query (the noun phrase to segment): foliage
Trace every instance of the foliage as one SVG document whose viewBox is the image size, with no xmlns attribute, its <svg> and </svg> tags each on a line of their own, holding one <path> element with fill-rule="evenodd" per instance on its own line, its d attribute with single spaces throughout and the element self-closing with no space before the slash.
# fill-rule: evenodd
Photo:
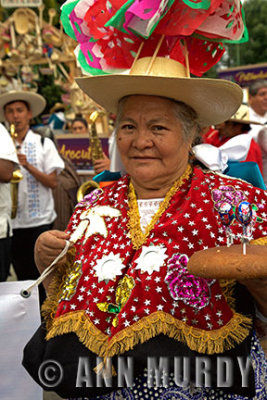
<svg viewBox="0 0 267 400">
<path fill-rule="evenodd" d="M 65 93 L 61 87 L 57 85 L 54 84 L 54 76 L 52 75 L 40 75 L 40 77 L 38 83 L 39 88 L 38 89 L 38 93 L 39 93 L 45 98 L 47 102 L 46 107 L 43 113 L 48 114 L 50 110 L 54 105 L 55 103 L 60 102 L 61 104 L 61 96 L 64 92 Z"/>
<path fill-rule="evenodd" d="M 262 63 L 267 62 L 267 45 L 266 47 L 267 39 L 267 0 L 247 0 L 243 2 L 244 12 L 249 35 L 249 40 L 247 43 L 243 43 L 239 45 L 232 44 L 227 46 L 229 56 L 228 63 L 229 67 L 242 65 Z"/>
</svg>

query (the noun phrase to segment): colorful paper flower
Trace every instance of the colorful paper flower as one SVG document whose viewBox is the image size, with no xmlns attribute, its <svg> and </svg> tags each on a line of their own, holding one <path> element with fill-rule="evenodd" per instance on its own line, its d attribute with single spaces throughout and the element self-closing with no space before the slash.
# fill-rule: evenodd
<svg viewBox="0 0 267 400">
<path fill-rule="evenodd" d="M 145 48 L 150 49 L 148 56 L 153 56 L 153 48 L 146 43 L 153 37 L 158 44 L 160 39 L 164 37 L 161 46 L 161 57 L 164 46 L 167 51 L 163 52 L 163 56 L 168 56 L 186 65 L 186 55 L 188 52 L 190 73 L 200 76 L 218 62 L 224 52 L 223 42 L 242 42 L 248 40 L 240 0 L 131 0 L 127 1 L 121 0 L 68 0 L 63 4 L 61 19 L 66 33 L 79 43 L 76 53 L 78 62 L 85 73 L 95 75 L 107 73 L 121 72 L 130 68 L 142 43 L 146 44 L 139 56 L 144 56 Z M 184 46 L 186 42 L 187 48 L 186 52 Z"/>
</svg>

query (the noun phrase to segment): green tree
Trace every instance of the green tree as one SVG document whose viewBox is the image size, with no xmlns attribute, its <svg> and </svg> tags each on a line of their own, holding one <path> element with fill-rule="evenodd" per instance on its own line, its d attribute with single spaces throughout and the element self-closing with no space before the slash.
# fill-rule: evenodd
<svg viewBox="0 0 267 400">
<path fill-rule="evenodd" d="M 262 63 L 267 62 L 267 0 L 245 0 L 243 3 L 246 23 L 249 35 L 249 41 L 241 44 L 232 44 L 227 46 L 228 56 L 229 54 L 228 65 L 229 67 L 242 65 Z"/>
<path fill-rule="evenodd" d="M 39 88 L 37 92 L 44 96 L 47 102 L 46 107 L 43 113 L 49 113 L 49 111 L 53 105 L 57 102 L 61 102 L 61 95 L 66 92 L 59 86 L 54 84 L 54 76 L 52 75 L 40 75 L 40 77 L 38 83 Z"/>
</svg>

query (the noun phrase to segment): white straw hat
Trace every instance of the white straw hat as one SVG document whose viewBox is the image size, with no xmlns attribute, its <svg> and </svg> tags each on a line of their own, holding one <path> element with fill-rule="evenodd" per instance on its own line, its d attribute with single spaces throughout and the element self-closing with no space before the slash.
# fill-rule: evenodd
<svg viewBox="0 0 267 400">
<path fill-rule="evenodd" d="M 250 124 L 265 125 L 259 122 L 255 121 L 254 121 L 250 119 L 250 110 L 248 106 L 243 104 L 239 107 L 239 108 L 234 115 L 233 114 L 229 120 L 229 121 L 236 122 L 244 124 Z"/>
<path fill-rule="evenodd" d="M 242 89 L 235 83 L 221 79 L 191 78 L 186 76 L 186 68 L 178 62 L 168 58 L 156 57 L 153 61 L 151 57 L 139 58 L 132 68 L 129 74 L 120 74 L 104 75 L 76 78 L 76 81 L 83 91 L 97 103 L 104 107 L 107 111 L 116 113 L 118 102 L 121 98 L 131 95 L 151 95 L 163 97 L 183 102 L 193 108 L 196 112 L 198 116 L 198 121 L 201 126 L 208 126 L 222 122 L 230 118 L 237 110 L 242 102 L 243 94 Z"/>
<path fill-rule="evenodd" d="M 46 105 L 46 101 L 44 97 L 36 93 L 28 91 L 22 91 L 24 90 L 19 91 L 11 91 L 4 93 L 0 95 L 0 121 L 5 121 L 4 110 L 5 105 L 6 105 L 12 102 L 19 101 L 24 101 L 28 103 L 32 112 L 32 114 L 33 118 L 39 115 L 44 109 Z"/>
</svg>

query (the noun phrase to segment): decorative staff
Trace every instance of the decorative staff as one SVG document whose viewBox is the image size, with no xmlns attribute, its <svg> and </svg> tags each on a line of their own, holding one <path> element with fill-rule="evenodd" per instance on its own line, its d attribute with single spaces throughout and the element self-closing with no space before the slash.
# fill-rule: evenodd
<svg viewBox="0 0 267 400">
<path fill-rule="evenodd" d="M 227 241 L 227 247 L 229 247 L 233 244 L 233 240 L 234 236 L 230 227 L 230 226 L 234 220 L 235 217 L 233 208 L 231 204 L 227 202 L 223 202 L 219 207 L 218 210 L 221 220 L 222 223 L 225 229 Z"/>
<path fill-rule="evenodd" d="M 250 203 L 246 201 L 241 201 L 236 208 L 236 218 L 242 225 L 243 230 L 243 234 L 241 240 L 243 244 L 243 255 L 246 255 L 246 245 L 252 238 L 249 231 L 249 224 L 251 223 L 252 219 L 252 207 Z"/>
<path fill-rule="evenodd" d="M 11 198 L 12 202 L 11 217 L 13 219 L 15 218 L 17 213 L 18 197 L 18 188 L 19 182 L 23 179 L 23 175 L 18 167 L 17 169 L 13 171 L 13 176 L 11 182 Z M 17 135 L 15 132 L 15 125 L 11 123 L 10 128 L 10 134 L 13 141 L 16 149 L 17 149 L 16 144 L 16 139 Z"/>
</svg>

